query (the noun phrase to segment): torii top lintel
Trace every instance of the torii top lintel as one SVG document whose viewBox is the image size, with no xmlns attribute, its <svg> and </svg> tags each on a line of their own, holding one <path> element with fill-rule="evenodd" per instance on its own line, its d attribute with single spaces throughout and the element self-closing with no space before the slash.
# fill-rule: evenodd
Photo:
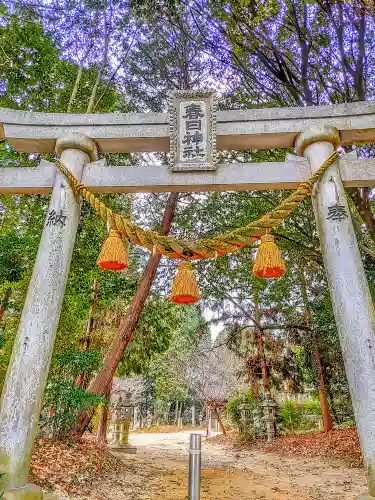
<svg viewBox="0 0 375 500">
<path fill-rule="evenodd" d="M 53 153 L 57 137 L 73 131 L 81 132 L 94 139 L 103 153 L 169 151 L 169 114 L 149 113 L 71 114 L 45 113 L 0 109 L 0 138 L 7 139 L 16 151 L 30 152 Z M 336 127 L 340 132 L 341 144 L 348 144 L 354 142 L 375 142 L 375 102 L 358 102 L 346 104 L 306 107 L 272 108 L 226 111 L 217 111 L 217 148 L 221 150 L 238 150 L 254 148 L 260 149 L 277 148 L 292 148 L 298 133 L 313 126 L 328 125 Z"/>
</svg>

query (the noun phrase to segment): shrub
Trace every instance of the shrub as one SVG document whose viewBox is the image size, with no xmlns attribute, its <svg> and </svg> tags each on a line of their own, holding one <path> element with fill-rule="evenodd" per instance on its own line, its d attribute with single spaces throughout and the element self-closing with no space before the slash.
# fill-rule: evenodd
<svg viewBox="0 0 375 500">
<path fill-rule="evenodd" d="M 302 419 L 302 413 L 301 408 L 297 405 L 296 401 L 290 400 L 286 400 L 281 406 L 278 413 L 278 419 L 282 426 L 282 429 L 287 430 L 293 432 L 299 429 Z"/>
<path fill-rule="evenodd" d="M 322 413 L 319 398 L 314 398 L 310 401 L 307 401 L 300 404 L 293 400 L 286 401 L 280 408 L 278 415 L 278 422 L 282 430 L 291 432 L 304 431 L 318 428 Z"/>
<path fill-rule="evenodd" d="M 83 388 L 76 385 L 75 381 L 77 376 L 84 372 L 89 374 L 98 367 L 101 359 L 97 353 L 88 351 L 79 351 L 71 353 L 65 353 L 58 357 L 56 361 L 56 370 L 50 378 L 46 388 L 43 411 L 41 416 L 40 425 L 43 430 L 52 434 L 52 437 L 62 439 L 68 437 L 75 424 L 76 417 L 79 413 L 88 409 L 93 406 L 103 402 L 103 398 L 89 393 Z"/>
<path fill-rule="evenodd" d="M 252 392 L 248 390 L 237 390 L 231 397 L 227 405 L 227 408 L 231 419 L 238 427 L 241 422 L 241 412 L 240 408 L 242 404 L 250 404 L 252 407 L 255 406 L 254 398 Z"/>
<path fill-rule="evenodd" d="M 240 390 L 233 394 L 229 401 L 227 406 L 228 412 L 232 421 L 237 427 L 240 433 L 244 436 L 244 431 L 241 419 L 241 405 L 246 404 L 250 406 L 250 423 L 251 433 L 247 428 L 246 437 L 254 437 L 263 435 L 265 431 L 263 419 L 263 410 L 261 406 L 261 401 L 255 400 L 251 391 L 247 390 Z"/>
<path fill-rule="evenodd" d="M 321 405 L 320 402 L 319 398 L 314 398 L 310 401 L 306 401 L 302 403 L 303 411 L 304 415 L 308 414 L 315 415 L 319 417 L 322 415 Z"/>
</svg>

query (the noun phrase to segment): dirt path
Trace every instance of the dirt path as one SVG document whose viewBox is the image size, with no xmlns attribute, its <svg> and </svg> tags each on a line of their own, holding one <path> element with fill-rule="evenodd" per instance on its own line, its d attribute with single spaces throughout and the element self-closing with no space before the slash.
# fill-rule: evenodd
<svg viewBox="0 0 375 500">
<path fill-rule="evenodd" d="M 201 495 L 202 500 L 246 499 L 269 500 L 319 500 L 347 500 L 355 498 L 366 489 L 363 469 L 350 469 L 333 462 L 325 462 L 320 459 L 287 458 L 255 451 L 245 451 L 235 452 L 214 441 L 207 441 L 203 437 L 202 456 L 202 472 Z M 130 500 L 182 500 L 187 498 L 187 468 L 189 432 L 166 434 L 131 434 L 130 443 L 138 447 L 137 455 L 119 455 L 126 465 L 127 473 L 124 477 L 114 477 L 109 484 L 95 484 L 86 498 L 102 500 L 107 499 Z"/>
</svg>

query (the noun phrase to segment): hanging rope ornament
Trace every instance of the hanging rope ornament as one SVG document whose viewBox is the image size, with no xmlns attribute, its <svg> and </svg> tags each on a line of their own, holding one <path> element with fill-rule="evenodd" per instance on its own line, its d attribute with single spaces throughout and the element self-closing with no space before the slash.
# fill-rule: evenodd
<svg viewBox="0 0 375 500">
<path fill-rule="evenodd" d="M 125 245 L 123 241 L 119 232 L 115 230 L 111 230 L 108 235 L 102 247 L 97 263 L 100 268 L 108 270 L 122 270 L 128 268 L 128 249 Z"/>
<path fill-rule="evenodd" d="M 310 196 L 314 185 L 334 162 L 339 156 L 339 151 L 334 151 L 308 179 L 300 184 L 294 192 L 281 201 L 278 206 L 257 220 L 250 222 L 246 225 L 214 238 L 206 238 L 195 241 L 178 239 L 149 230 L 145 230 L 121 214 L 113 212 L 103 201 L 90 192 L 89 188 L 78 181 L 60 159 L 56 159 L 56 165 L 59 170 L 68 180 L 75 193 L 85 199 L 95 210 L 100 217 L 106 222 L 110 232 L 103 246 L 97 262 L 102 269 L 120 270 L 128 268 L 128 249 L 124 244 L 122 236 L 137 245 L 143 246 L 153 253 L 160 253 L 175 259 L 180 258 L 185 259 L 179 266 L 173 285 L 170 301 L 180 304 L 196 302 L 201 298 L 192 266 L 186 259 L 194 260 L 216 258 L 220 255 L 233 253 L 238 251 L 244 246 L 250 246 L 260 238 L 260 244 L 253 268 L 253 274 L 260 278 L 279 278 L 285 273 L 285 266 L 279 250 L 270 231 L 280 226 L 285 219 L 299 206 L 304 199 Z"/>
<path fill-rule="evenodd" d="M 335 162 L 339 155 L 338 151 L 334 151 L 322 164 L 316 172 L 310 176 L 308 180 L 302 182 L 296 190 L 289 196 L 282 200 L 278 206 L 257 220 L 253 221 L 242 227 L 233 229 L 229 232 L 213 238 L 205 238 L 195 241 L 178 239 L 160 234 L 151 230 L 145 230 L 123 215 L 114 212 L 100 199 L 90 192 L 89 188 L 78 181 L 60 159 L 55 160 L 57 167 L 68 180 L 74 191 L 85 199 L 95 210 L 100 217 L 114 230 L 118 231 L 134 244 L 145 247 L 152 252 L 155 247 L 157 252 L 175 259 L 181 258 L 195 260 L 214 258 L 218 255 L 229 254 L 239 251 L 245 245 L 250 246 L 265 233 L 280 226 L 282 222 L 299 206 L 304 199 L 310 196 L 314 185 L 328 168 Z"/>
<path fill-rule="evenodd" d="M 178 267 L 178 271 L 173 283 L 171 295 L 169 299 L 172 302 L 179 304 L 189 303 L 193 303 L 199 301 L 200 295 L 198 286 L 193 269 L 192 264 L 188 262 L 181 262 Z"/>
<path fill-rule="evenodd" d="M 261 243 L 258 249 L 255 261 L 253 267 L 253 274 L 259 278 L 279 278 L 285 274 L 285 265 L 279 249 L 274 240 L 274 236 L 267 233 L 261 237 L 260 241 Z"/>
</svg>

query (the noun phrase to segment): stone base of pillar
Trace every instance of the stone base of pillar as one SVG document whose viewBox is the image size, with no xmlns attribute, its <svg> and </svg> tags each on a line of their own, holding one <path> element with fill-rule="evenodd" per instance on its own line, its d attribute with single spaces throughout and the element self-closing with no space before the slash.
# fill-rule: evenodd
<svg viewBox="0 0 375 500">
<path fill-rule="evenodd" d="M 25 487 L 5 490 L 3 498 L 6 500 L 43 500 L 43 494 L 42 489 L 38 486 L 29 482 Z"/>
<path fill-rule="evenodd" d="M 114 444 L 110 444 L 109 447 L 112 451 L 113 451 L 130 454 L 136 454 L 137 450 L 137 448 L 136 447 L 129 444 L 123 445 Z"/>
</svg>

